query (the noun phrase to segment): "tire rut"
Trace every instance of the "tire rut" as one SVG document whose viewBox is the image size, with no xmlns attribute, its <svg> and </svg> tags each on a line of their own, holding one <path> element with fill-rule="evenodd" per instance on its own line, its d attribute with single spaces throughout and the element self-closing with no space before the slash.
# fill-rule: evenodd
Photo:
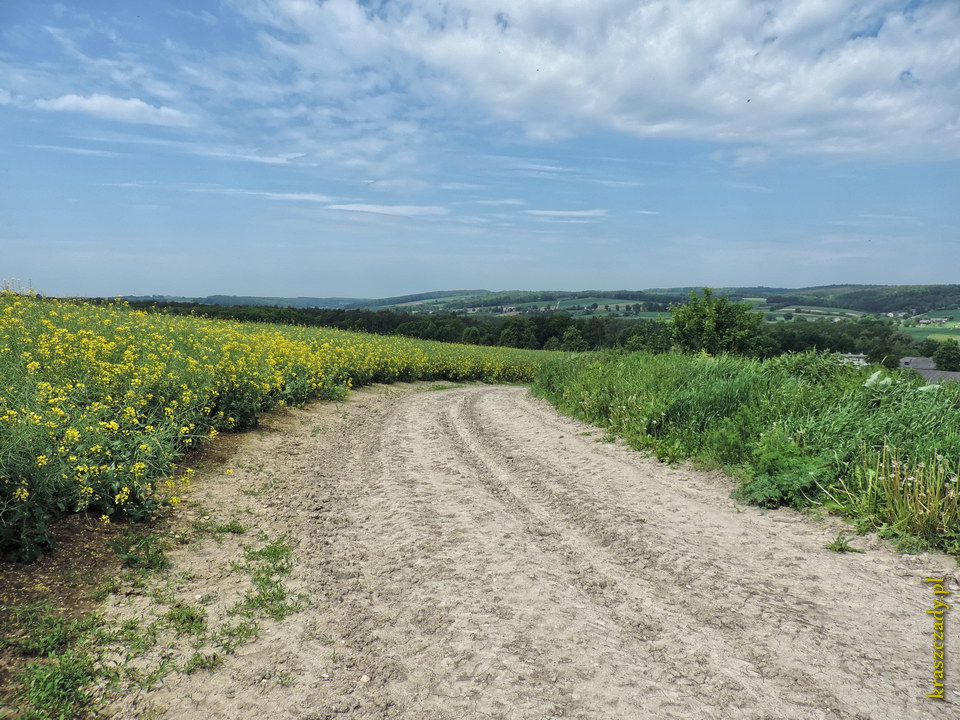
<svg viewBox="0 0 960 720">
<path fill-rule="evenodd" d="M 311 598 L 308 607 L 243 647 L 217 675 L 179 677 L 118 709 L 117 717 L 133 717 L 144 702 L 167 708 L 167 718 L 224 720 L 269 713 L 290 720 L 620 719 L 885 720 L 944 717 L 943 708 L 921 698 L 929 686 L 931 628 L 923 611 L 933 603 L 923 576 L 956 573 L 943 555 L 900 556 L 875 539 L 857 538 L 869 548 L 867 555 L 841 556 L 822 548 L 843 525 L 835 519 L 817 522 L 788 510 L 760 511 L 730 501 L 731 480 L 715 474 L 664 465 L 615 443 L 596 442 L 601 431 L 563 416 L 521 387 L 471 386 L 432 393 L 417 385 L 359 390 L 344 404 L 321 403 L 293 413 L 291 421 L 247 445 L 240 455 L 251 465 L 269 467 L 270 489 L 251 510 L 265 532 L 286 534 L 298 547 L 291 587 Z M 249 502 L 230 486 L 210 486 L 208 505 Z M 237 582 L 210 564 L 193 568 L 207 586 Z M 295 683 L 281 688 L 261 679 L 283 672 Z M 960 690 L 960 674 L 951 666 L 947 686 Z M 237 483 L 263 479 L 252 471 L 239 472 Z"/>
</svg>

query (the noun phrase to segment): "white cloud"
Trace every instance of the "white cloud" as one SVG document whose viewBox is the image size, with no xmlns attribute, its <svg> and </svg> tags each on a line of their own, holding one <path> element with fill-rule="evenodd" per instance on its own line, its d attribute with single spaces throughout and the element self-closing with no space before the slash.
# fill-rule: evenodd
<svg viewBox="0 0 960 720">
<path fill-rule="evenodd" d="M 591 209 L 589 210 L 577 210 L 573 211 L 553 210 L 529 210 L 521 211 L 527 214 L 540 217 L 571 218 L 578 218 L 601 217 L 607 215 L 607 209 Z"/>
<path fill-rule="evenodd" d="M 88 96 L 69 94 L 51 99 L 40 99 L 35 102 L 36 108 L 51 111 L 80 112 L 120 122 L 172 126 L 186 126 L 192 124 L 191 118 L 178 110 L 163 106 L 151 105 L 137 98 L 125 99 L 97 93 Z"/>
<path fill-rule="evenodd" d="M 5 105 L 9 105 L 13 103 L 13 99 L 10 92 L 0 87 L 0 106 Z"/>
<path fill-rule="evenodd" d="M 483 189 L 482 185 L 466 183 L 452 182 L 447 182 L 440 185 L 441 190 L 461 191 L 478 190 Z"/>
<path fill-rule="evenodd" d="M 660 213 L 659 211 L 643 210 L 636 210 L 635 212 L 636 214 L 647 215 L 659 215 Z"/>
<path fill-rule="evenodd" d="M 35 144 L 37 145 L 27 145 L 28 148 L 61 152 L 86 156 L 105 157 L 119 157 L 127 154 L 111 151 L 63 146 Z"/>
<path fill-rule="evenodd" d="M 506 206 L 511 205 L 520 206 L 528 204 L 524 201 L 519 199 L 498 199 L 494 200 L 475 200 L 476 204 L 490 206 Z"/>
<path fill-rule="evenodd" d="M 304 153 L 292 153 L 276 155 L 263 155 L 252 152 L 231 151 L 199 148 L 195 147 L 187 150 L 192 154 L 206 157 L 274 165 L 287 165 L 304 157 Z M 297 163 L 310 166 L 313 163 Z"/>
<path fill-rule="evenodd" d="M 434 206 L 381 205 L 371 204 L 338 204 L 336 205 L 327 205 L 327 209 L 384 215 L 409 217 L 420 216 L 442 215 L 448 212 L 445 208 Z"/>
<path fill-rule="evenodd" d="M 416 178 L 400 177 L 395 178 L 373 179 L 363 181 L 367 187 L 378 191 L 401 192 L 418 192 L 426 189 L 430 186 L 425 182 Z"/>
<path fill-rule="evenodd" d="M 191 19 L 205 24 L 211 27 L 217 26 L 218 22 L 217 17 L 205 10 L 194 12 L 184 9 L 168 8 L 168 11 L 171 15 Z"/>
<path fill-rule="evenodd" d="M 211 193 L 238 196 L 260 197 L 270 200 L 321 203 L 330 203 L 335 199 L 327 195 L 317 193 L 283 192 L 252 190 L 214 186 L 194 186 L 185 188 L 186 191 L 194 193 Z"/>
<path fill-rule="evenodd" d="M 484 115 L 520 126 L 533 138 L 569 137 L 603 128 L 647 138 L 677 138 L 724 142 L 733 147 L 728 158 L 735 163 L 761 162 L 782 153 L 813 153 L 903 159 L 960 156 L 960 124 L 956 112 L 960 83 L 960 4 L 953 2 L 782 0 L 691 0 L 681 3 L 670 0 L 525 0 L 504 11 L 501 0 L 416 0 L 372 6 L 347 0 L 308 3 L 291 0 L 234 0 L 233 5 L 267 30 L 263 35 L 265 54 L 294 70 L 289 92 L 301 92 L 313 84 L 319 95 L 359 111 L 376 123 L 374 108 L 429 109 L 413 126 L 432 113 L 468 123 Z M 519 172 L 563 173 L 562 167 L 529 165 Z"/>
<path fill-rule="evenodd" d="M 726 183 L 728 187 L 741 190 L 758 193 L 771 193 L 773 192 L 772 188 L 753 183 L 739 182 Z"/>
<path fill-rule="evenodd" d="M 330 196 L 313 193 L 283 193 L 260 191 L 254 191 L 234 189 L 228 189 L 223 191 L 226 193 L 261 197 L 273 200 L 308 202 L 329 203 L 332 199 Z"/>
</svg>

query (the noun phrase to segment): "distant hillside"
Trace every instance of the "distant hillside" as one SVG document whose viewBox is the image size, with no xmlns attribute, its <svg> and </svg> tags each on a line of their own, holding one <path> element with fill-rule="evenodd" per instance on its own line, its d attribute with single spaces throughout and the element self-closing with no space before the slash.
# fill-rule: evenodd
<svg viewBox="0 0 960 720">
<path fill-rule="evenodd" d="M 274 297 L 215 295 L 199 297 L 165 296 L 160 295 L 144 296 L 123 296 L 125 300 L 141 302 L 163 302 L 194 303 L 206 305 L 239 306 L 272 306 L 277 307 L 345 309 L 370 308 L 402 304 L 462 295 L 484 295 L 490 292 L 485 290 L 456 290 L 454 291 L 437 291 L 394 297 L 377 299 L 342 297 Z"/>
<path fill-rule="evenodd" d="M 436 291 L 370 300 L 357 299 L 350 305 L 344 305 L 344 307 L 361 308 L 376 308 L 397 305 L 404 305 L 432 300 L 458 297 L 482 297 L 491 294 L 489 290 L 479 289 L 473 290 L 458 290 Z"/>
<path fill-rule="evenodd" d="M 307 308 L 341 308 L 372 301 L 367 299 L 334 297 L 323 298 L 309 297 L 295 297 L 291 298 L 275 297 L 216 295 L 201 297 L 155 296 L 125 296 L 124 300 L 140 302 L 184 302 L 208 305 L 237 306 L 265 306 Z"/>
<path fill-rule="evenodd" d="M 675 287 L 640 290 L 584 290 L 580 291 L 546 290 L 533 291 L 515 290 L 493 292 L 481 289 L 436 291 L 382 298 L 314 297 L 265 297 L 218 295 L 194 298 L 163 296 L 130 296 L 125 299 L 136 301 L 194 303 L 206 305 L 346 309 L 400 309 L 413 312 L 498 312 L 506 306 L 524 309 L 536 304 L 548 309 L 567 309 L 583 299 L 583 305 L 641 303 L 644 311 L 667 311 L 670 304 L 681 302 L 691 292 L 700 292 L 701 287 Z M 715 288 L 715 294 L 728 296 L 737 301 L 747 298 L 762 300 L 763 309 L 774 311 L 807 306 L 875 313 L 900 312 L 917 315 L 942 309 L 960 307 L 960 285 L 849 285 L 784 288 L 760 286 Z"/>
</svg>

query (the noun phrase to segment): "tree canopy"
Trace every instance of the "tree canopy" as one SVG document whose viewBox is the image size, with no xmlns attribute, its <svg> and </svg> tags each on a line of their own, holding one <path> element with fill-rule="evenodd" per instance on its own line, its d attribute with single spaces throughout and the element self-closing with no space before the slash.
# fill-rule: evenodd
<svg viewBox="0 0 960 720">
<path fill-rule="evenodd" d="M 688 303 L 672 307 L 673 338 L 676 345 L 685 352 L 706 352 L 710 354 L 726 353 L 753 354 L 762 326 L 762 315 L 752 311 L 749 305 L 733 303 L 725 296 L 715 297 L 711 288 L 704 288 L 702 295 L 691 292 Z"/>
</svg>

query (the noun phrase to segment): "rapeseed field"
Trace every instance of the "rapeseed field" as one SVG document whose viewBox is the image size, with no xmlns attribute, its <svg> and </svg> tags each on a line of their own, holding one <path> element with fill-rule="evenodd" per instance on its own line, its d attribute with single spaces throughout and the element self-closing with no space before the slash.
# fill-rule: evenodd
<svg viewBox="0 0 960 720">
<path fill-rule="evenodd" d="M 280 404 L 298 404 L 312 398 L 342 398 L 350 388 L 370 383 L 429 379 L 528 382 L 534 379 L 545 352 L 447 344 L 332 330 L 222 321 L 144 313 L 118 303 L 98 305 L 2 292 L 0 296 L 0 552 L 8 558 L 33 559 L 49 544 L 49 523 L 56 514 L 84 511 L 106 523 L 117 517 L 144 519 L 165 506 L 176 505 L 191 472 L 177 464 L 183 454 L 217 433 L 252 426 L 260 412 Z"/>
</svg>

